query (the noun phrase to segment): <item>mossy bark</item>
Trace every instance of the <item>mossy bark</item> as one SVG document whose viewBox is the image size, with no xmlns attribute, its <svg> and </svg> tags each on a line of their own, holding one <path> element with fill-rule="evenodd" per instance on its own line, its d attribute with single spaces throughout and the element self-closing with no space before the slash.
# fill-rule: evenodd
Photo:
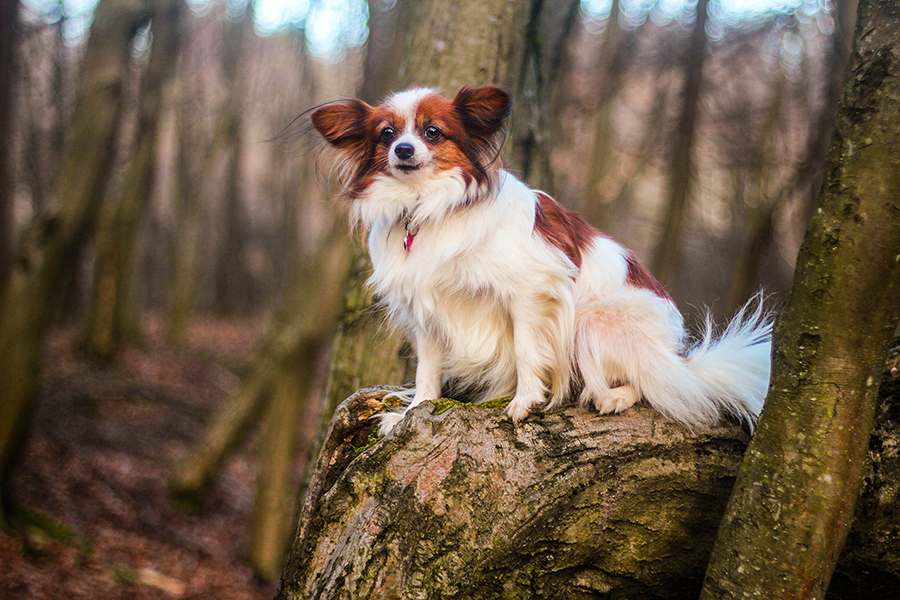
<svg viewBox="0 0 900 600">
<path fill-rule="evenodd" d="M 896 509 L 900 504 L 900 338 L 889 355 L 876 409 L 875 425 L 869 444 L 862 491 L 857 504 L 851 529 L 828 590 L 828 600 L 844 598 L 893 598 L 900 589 L 900 515 Z"/>
<path fill-rule="evenodd" d="M 643 405 L 613 418 L 574 408 L 537 416 L 516 428 L 502 413 L 503 401 L 474 406 L 445 399 L 414 410 L 394 436 L 377 438 L 374 415 L 385 409 L 386 395 L 396 388 L 367 388 L 345 401 L 335 413 L 305 499 L 278 599 L 451 598 L 601 598 L 695 600 L 748 436 L 730 424 L 692 432 L 666 421 Z M 855 516 L 853 529 L 828 596 L 829 600 L 854 600 L 880 593 L 887 597 L 900 588 L 900 483 L 900 349 L 896 347 L 887 366 L 876 429 L 871 439 L 865 489 Z"/>
<path fill-rule="evenodd" d="M 386 390 L 368 389 L 347 400 L 336 413 L 308 495 L 278 599 L 333 598 L 583 598 L 604 595 L 626 598 L 696 598 L 714 533 L 748 437 L 738 427 L 725 425 L 691 433 L 642 406 L 614 418 L 577 408 L 537 416 L 515 427 L 498 407 L 428 403 L 413 411 L 393 435 L 372 445 L 370 435 L 377 423 L 369 417 L 382 409 Z"/>
<path fill-rule="evenodd" d="M 861 1 L 855 43 L 822 191 L 799 256 L 793 291 L 776 330 L 772 383 L 758 429 L 749 448 L 712 557 L 702 598 L 822 598 L 850 526 L 863 474 L 882 364 L 900 315 L 900 41 L 896 20 L 900 4 L 895 0 Z"/>
</svg>

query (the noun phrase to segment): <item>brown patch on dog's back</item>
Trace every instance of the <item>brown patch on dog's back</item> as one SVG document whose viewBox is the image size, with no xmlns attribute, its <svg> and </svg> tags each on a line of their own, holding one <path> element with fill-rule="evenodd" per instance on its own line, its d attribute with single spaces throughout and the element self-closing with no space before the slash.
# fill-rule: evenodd
<svg viewBox="0 0 900 600">
<path fill-rule="evenodd" d="M 572 262 L 579 270 L 582 263 L 582 254 L 594 239 L 601 233 L 593 227 L 579 214 L 562 206 L 548 195 L 542 192 L 536 192 L 537 199 L 535 219 L 535 230 L 547 241 L 561 250 Z"/>
<path fill-rule="evenodd" d="M 672 299 L 662 285 L 650 272 L 647 268 L 632 251 L 626 249 L 627 275 L 627 282 L 634 286 L 647 289 L 664 298 L 672 302 Z"/>
</svg>

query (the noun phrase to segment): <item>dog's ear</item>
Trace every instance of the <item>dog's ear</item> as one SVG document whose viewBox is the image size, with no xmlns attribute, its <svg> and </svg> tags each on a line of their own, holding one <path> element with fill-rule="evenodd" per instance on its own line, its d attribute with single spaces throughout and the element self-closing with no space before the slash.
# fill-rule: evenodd
<svg viewBox="0 0 900 600">
<path fill-rule="evenodd" d="M 466 86 L 459 90 L 452 103 L 459 115 L 468 134 L 474 138 L 488 141 L 503 129 L 512 107 L 512 96 L 500 88 L 492 86 L 478 87 L 470 87 Z"/>
<path fill-rule="evenodd" d="M 313 126 L 325 140 L 340 150 L 350 150 L 362 143 L 366 143 L 367 133 L 367 121 L 373 109 L 367 103 L 354 99 L 349 99 L 327 104 L 315 110 L 310 117 Z"/>
</svg>

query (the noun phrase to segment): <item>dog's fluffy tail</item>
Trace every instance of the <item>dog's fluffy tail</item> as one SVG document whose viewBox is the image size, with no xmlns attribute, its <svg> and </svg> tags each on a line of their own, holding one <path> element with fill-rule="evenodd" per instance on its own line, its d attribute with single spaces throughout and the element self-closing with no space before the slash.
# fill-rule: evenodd
<svg viewBox="0 0 900 600">
<path fill-rule="evenodd" d="M 665 415 L 689 426 L 714 423 L 724 413 L 736 418 L 752 430 L 761 411 L 768 389 L 770 373 L 772 318 L 764 309 L 762 296 L 758 295 L 741 309 L 721 334 L 717 336 L 709 314 L 701 338 L 687 348 L 684 356 L 664 363 L 648 377 L 643 377 L 640 386 L 644 396 L 651 405 Z"/>
</svg>

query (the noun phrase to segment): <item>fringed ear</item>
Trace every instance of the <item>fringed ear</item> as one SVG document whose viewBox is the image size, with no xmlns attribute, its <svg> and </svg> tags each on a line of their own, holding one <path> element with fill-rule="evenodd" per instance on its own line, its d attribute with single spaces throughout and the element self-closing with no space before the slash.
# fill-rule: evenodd
<svg viewBox="0 0 900 600">
<path fill-rule="evenodd" d="M 505 137 L 505 128 L 506 120 L 511 111 L 512 101 L 511 95 L 499 88 L 490 86 L 475 88 L 463 87 L 453 99 L 452 104 L 459 117 L 466 134 L 466 139 L 459 142 L 461 148 L 469 159 L 474 170 L 476 181 L 490 188 L 497 183 L 497 174 L 501 166 L 500 153 Z"/>
<path fill-rule="evenodd" d="M 327 104 L 315 110 L 310 117 L 313 126 L 323 138 L 339 150 L 353 152 L 359 149 L 359 146 L 367 144 L 367 120 L 373 109 L 367 103 L 354 99 Z"/>
<path fill-rule="evenodd" d="M 507 118 L 511 112 L 512 98 L 510 94 L 497 87 L 489 86 L 473 88 L 466 86 L 459 91 L 452 102 L 459 115 L 468 134 L 472 137 L 488 144 L 503 130 Z"/>
</svg>

